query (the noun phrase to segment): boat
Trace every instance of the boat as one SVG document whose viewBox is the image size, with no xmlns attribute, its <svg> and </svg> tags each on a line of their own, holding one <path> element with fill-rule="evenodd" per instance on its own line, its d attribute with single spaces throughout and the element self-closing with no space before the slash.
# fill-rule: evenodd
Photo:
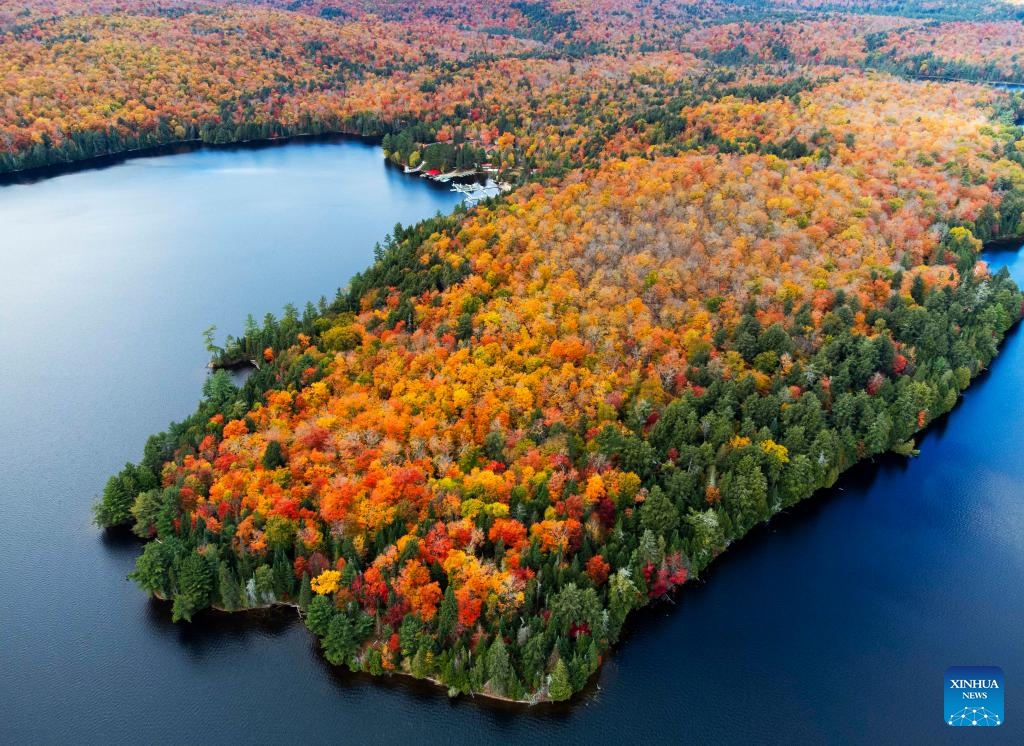
<svg viewBox="0 0 1024 746">
<path fill-rule="evenodd" d="M 470 204 L 475 204 L 482 200 L 498 196 L 502 190 L 498 184 L 489 178 L 484 185 L 476 184 L 454 184 L 451 191 L 464 194 L 464 200 Z"/>
</svg>

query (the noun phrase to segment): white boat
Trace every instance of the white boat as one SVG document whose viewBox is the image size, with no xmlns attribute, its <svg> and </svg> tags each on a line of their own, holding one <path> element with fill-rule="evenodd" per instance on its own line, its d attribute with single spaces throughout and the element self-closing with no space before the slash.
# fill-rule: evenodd
<svg viewBox="0 0 1024 746">
<path fill-rule="evenodd" d="M 482 200 L 498 196 L 502 191 L 498 184 L 489 178 L 484 185 L 476 184 L 454 184 L 451 191 L 462 193 L 466 202 L 470 204 L 474 204 Z"/>
</svg>

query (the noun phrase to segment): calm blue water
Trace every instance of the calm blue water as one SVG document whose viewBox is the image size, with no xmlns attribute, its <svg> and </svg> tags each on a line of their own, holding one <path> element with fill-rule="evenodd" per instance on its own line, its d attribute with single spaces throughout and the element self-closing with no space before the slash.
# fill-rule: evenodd
<svg viewBox="0 0 1024 746">
<path fill-rule="evenodd" d="M 140 548 L 104 538 L 90 523 L 89 505 L 109 474 L 140 455 L 145 436 L 193 410 L 204 375 L 201 330 L 215 322 L 223 334 L 239 331 L 244 317 L 328 294 L 371 259 L 373 243 L 394 225 L 452 208 L 456 196 L 384 168 L 377 148 L 350 142 L 288 145 L 264 150 L 209 151 L 141 160 L 0 190 L 0 577 L 0 742 L 181 743 L 216 741 L 597 743 L 602 742 L 963 742 L 942 720 L 943 672 L 950 665 L 1000 665 L 1006 673 L 1007 723 L 984 738 L 989 743 L 1024 743 L 1024 589 L 1024 458 L 1019 443 L 1024 426 L 1024 342 L 1013 334 L 990 373 L 970 390 L 960 406 L 925 437 L 916 460 L 887 459 L 860 469 L 833 492 L 784 516 L 732 549 L 706 578 L 677 601 L 641 614 L 591 691 L 570 707 L 522 709 L 464 700 L 450 702 L 441 690 L 402 679 L 376 680 L 335 671 L 322 660 L 310 635 L 286 613 L 252 617 L 209 615 L 195 625 L 171 625 L 167 607 L 148 600 L 125 578 Z M 991 256 L 1024 280 L 1024 256 L 1006 252 Z"/>
</svg>

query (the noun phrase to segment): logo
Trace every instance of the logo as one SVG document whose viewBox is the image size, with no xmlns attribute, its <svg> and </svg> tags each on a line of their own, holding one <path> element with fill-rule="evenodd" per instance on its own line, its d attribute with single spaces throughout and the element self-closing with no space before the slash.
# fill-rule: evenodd
<svg viewBox="0 0 1024 746">
<path fill-rule="evenodd" d="M 968 667 L 950 667 L 945 671 L 944 692 L 944 709 L 946 724 L 952 726 L 997 726 L 1002 724 L 1004 716 L 1003 671 L 997 667 L 972 666 Z"/>
</svg>

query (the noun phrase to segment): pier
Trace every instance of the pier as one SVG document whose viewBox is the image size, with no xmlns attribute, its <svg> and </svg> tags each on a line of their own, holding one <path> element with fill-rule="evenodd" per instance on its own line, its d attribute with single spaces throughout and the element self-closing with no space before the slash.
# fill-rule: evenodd
<svg viewBox="0 0 1024 746">
<path fill-rule="evenodd" d="M 476 184 L 453 184 L 451 191 L 463 194 L 466 202 L 472 205 L 477 203 L 482 200 L 498 196 L 504 191 L 502 187 L 492 180 L 489 177 L 484 185 Z"/>
</svg>

